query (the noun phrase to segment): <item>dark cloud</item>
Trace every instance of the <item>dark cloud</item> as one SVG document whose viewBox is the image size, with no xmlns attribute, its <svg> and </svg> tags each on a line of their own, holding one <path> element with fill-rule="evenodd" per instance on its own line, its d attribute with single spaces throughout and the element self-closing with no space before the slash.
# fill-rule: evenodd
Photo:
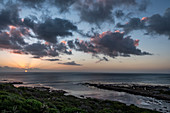
<svg viewBox="0 0 170 113">
<path fill-rule="evenodd" d="M 138 10 L 141 11 L 146 11 L 147 8 L 150 3 L 150 0 L 141 0 L 141 4 L 140 2 Z"/>
<path fill-rule="evenodd" d="M 22 22 L 20 18 L 19 17 L 19 13 L 18 13 L 19 11 L 16 5 L 11 5 L 7 6 L 4 10 L 3 8 L 0 12 L 0 48 L 7 49 L 22 49 L 23 45 L 24 46 L 28 44 L 25 42 L 23 37 L 29 35 L 28 29 L 24 27 L 20 26 L 21 24 L 22 26 Z"/>
<path fill-rule="evenodd" d="M 122 28 L 123 28 L 123 29 L 127 35 L 128 32 L 129 33 L 134 30 L 144 29 L 145 27 L 145 21 L 143 20 L 142 22 L 141 19 L 137 18 L 131 18 L 129 22 L 123 25 L 124 24 L 119 23 L 118 22 L 117 27 Z"/>
<path fill-rule="evenodd" d="M 51 44 L 53 43 L 49 44 L 51 43 L 47 44 L 37 43 L 33 43 L 33 44 L 25 46 L 25 48 L 23 50 L 25 53 L 33 55 L 33 58 L 39 58 L 47 56 L 50 57 L 55 57 L 60 55 L 61 54 L 65 54 L 70 55 L 72 54 L 72 50 L 68 49 L 68 47 L 64 44 L 63 43 Z"/>
<path fill-rule="evenodd" d="M 26 46 L 25 49 L 25 51 L 35 56 L 41 57 L 46 56 L 48 55 L 47 51 L 47 47 L 43 44 L 38 43 L 34 43 L 34 44 Z"/>
<path fill-rule="evenodd" d="M 162 16 L 158 14 L 156 14 L 148 18 L 147 32 L 151 34 L 156 34 L 154 33 L 161 35 L 165 35 L 169 36 L 169 40 L 170 38 L 170 20 L 169 22 L 170 18 L 170 8 L 168 8 L 165 12 L 163 16 Z"/>
<path fill-rule="evenodd" d="M 131 55 L 150 55 L 146 52 L 143 52 L 139 49 L 136 48 L 135 43 L 137 44 L 139 43 L 129 37 L 125 37 L 123 33 L 117 32 L 106 32 L 102 34 L 98 34 L 92 29 L 90 33 L 83 33 L 83 31 L 79 30 L 76 25 L 69 21 L 64 19 L 56 18 L 50 18 L 44 19 L 37 21 L 37 17 L 32 16 L 22 19 L 19 16 L 19 6 L 13 5 L 9 6 L 5 6 L 6 9 L 1 9 L 0 14 L 0 48 L 6 49 L 10 49 L 12 53 L 19 54 L 29 54 L 33 55 L 33 58 L 41 58 L 46 56 L 49 57 L 55 57 L 61 54 L 65 54 L 70 55 L 72 54 L 72 49 L 89 53 L 91 53 L 95 56 L 96 55 L 101 54 L 112 57 L 121 56 L 128 57 Z M 70 7 L 74 5 L 74 9 L 79 12 L 81 20 L 89 23 L 99 25 L 105 22 L 114 22 L 114 16 L 118 18 L 125 16 L 124 12 L 121 10 L 117 10 L 114 15 L 113 11 L 117 8 L 121 6 L 133 6 L 140 5 L 134 0 L 74 0 L 53 0 L 49 1 L 45 0 L 20 0 L 19 4 L 20 3 L 25 6 L 32 7 L 31 5 L 36 8 L 43 5 L 43 4 L 48 2 L 58 7 L 61 13 L 68 11 Z M 142 21 L 138 18 L 132 18 L 127 25 L 118 24 L 119 27 L 124 29 L 126 33 L 138 29 L 145 29 L 145 25 L 146 21 Z M 147 22 L 151 24 L 147 28 L 149 33 L 157 32 L 158 34 L 164 34 L 169 35 L 169 31 L 163 32 L 164 28 L 161 28 L 162 32 L 158 32 L 155 22 L 164 18 L 164 20 L 169 19 L 169 12 L 168 9 L 164 16 L 155 16 L 157 19 L 150 17 Z M 72 36 L 74 31 L 84 36 L 91 37 L 91 41 L 83 41 L 76 39 L 74 42 L 73 40 L 67 41 L 67 45 L 65 42 L 59 43 L 57 37 L 63 37 Z M 30 44 L 25 42 L 25 36 L 35 38 L 39 40 L 43 40 L 47 43 L 41 42 Z M 73 60 L 72 62 L 60 63 L 66 65 L 82 65 L 80 64 L 76 64 Z M 148 3 L 144 2 L 146 3 L 142 3 L 140 10 L 145 10 Z M 99 60 L 102 61 L 109 61 L 105 56 Z M 57 61 L 57 59 L 45 59 L 51 61 Z M 29 30 L 35 34 L 33 37 L 30 33 Z"/>
<path fill-rule="evenodd" d="M 93 0 L 84 0 L 87 2 L 84 2 L 80 1 L 76 8 L 77 8 L 77 11 L 80 11 L 80 19 L 81 21 L 85 21 L 89 23 L 94 24 L 94 23 L 99 25 L 100 24 L 104 22 L 105 21 L 109 21 L 114 22 L 114 20 L 112 16 L 112 8 L 113 8 L 111 4 L 107 4 L 108 2 L 105 3 L 108 5 L 103 4 L 101 0 L 101 2 L 96 2 Z"/>
<path fill-rule="evenodd" d="M 73 40 L 68 40 L 70 41 L 67 41 L 68 46 L 71 48 L 75 48 L 75 46 Z"/>
<path fill-rule="evenodd" d="M 46 0 L 18 0 L 24 3 L 37 4 L 44 2 Z"/>
<path fill-rule="evenodd" d="M 52 57 L 59 56 L 59 54 L 56 48 L 56 47 L 51 48 L 49 45 L 47 45 L 39 43 L 35 43 L 30 45 L 29 45 L 24 48 L 24 51 L 27 53 L 31 54 L 36 58 L 38 58 L 46 56 L 51 56 Z"/>
<path fill-rule="evenodd" d="M 69 65 L 78 66 L 83 66 L 80 64 L 75 63 L 75 61 L 71 61 L 73 62 L 60 63 L 57 64 Z"/>
<path fill-rule="evenodd" d="M 97 53 L 94 48 L 95 48 L 92 44 L 91 42 L 81 40 L 81 41 L 77 39 L 75 41 L 75 46 L 76 46 L 75 50 L 79 51 L 83 51 L 89 53 Z"/>
<path fill-rule="evenodd" d="M 21 39 L 21 36 L 17 33 L 21 33 L 18 31 L 13 31 L 12 33 L 8 32 L 1 32 L 0 35 L 0 48 L 5 49 L 21 49 L 22 47 L 22 46 L 26 45 L 26 43 L 22 37 Z"/>
<path fill-rule="evenodd" d="M 118 18 L 120 18 L 124 16 L 125 15 L 123 11 L 124 10 L 116 10 L 115 12 L 115 16 Z"/>
<path fill-rule="evenodd" d="M 59 8 L 60 13 L 67 12 L 68 12 L 71 5 L 72 5 L 77 1 L 79 0 L 51 0 L 51 3 Z"/>
<path fill-rule="evenodd" d="M 23 27 L 27 27 L 28 29 L 32 29 L 33 31 L 33 32 L 38 36 L 33 38 L 35 38 L 42 39 L 49 42 L 54 43 L 58 42 L 57 41 L 57 36 L 65 37 L 68 36 L 72 36 L 72 31 L 76 31 L 77 30 L 77 26 L 74 25 L 74 24 L 67 20 L 58 18 L 52 19 L 47 19 L 43 22 L 35 23 L 33 18 L 28 18 L 28 17 L 23 19 L 19 18 L 18 10 L 17 6 L 11 6 L 10 8 L 6 7 L 8 8 L 1 10 L 0 15 L 0 30 L 5 29 L 7 29 L 9 25 L 11 25 Z M 33 1 L 30 3 L 34 3 L 36 1 Z"/>
<path fill-rule="evenodd" d="M 133 9 L 141 11 L 145 11 L 147 9 L 149 2 L 150 4 L 149 0 L 143 0 L 139 2 L 136 1 L 138 0 L 77 0 L 75 4 L 74 5 L 75 9 L 79 12 L 80 16 L 80 20 L 83 21 L 87 22 L 91 24 L 97 24 L 99 27 L 101 23 L 108 22 L 114 23 L 114 16 L 118 17 L 119 18 L 124 16 L 128 16 L 129 15 L 125 15 L 122 10 L 118 10 L 114 13 L 112 12 L 116 9 L 121 7 L 122 9 L 122 6 L 126 6 L 126 8 L 132 8 L 133 6 Z M 131 11 L 130 13 L 127 14 L 131 14 Z"/>
<path fill-rule="evenodd" d="M 34 30 L 36 25 L 37 24 L 33 22 L 35 21 L 31 19 L 27 17 L 28 18 L 24 18 L 23 23 L 25 26 Z"/>
<path fill-rule="evenodd" d="M 74 4 L 74 2 L 79 1 L 77 0 L 19 0 L 22 4 L 22 5 L 33 8 L 38 9 L 42 8 L 44 4 L 45 5 L 50 5 L 51 6 L 52 5 L 58 8 L 60 13 L 68 12 L 70 7 L 70 6 Z"/>
<path fill-rule="evenodd" d="M 72 54 L 72 50 L 71 49 L 67 49 L 69 48 L 65 45 L 67 44 L 62 42 L 56 46 L 56 49 L 59 51 L 68 55 L 71 55 Z M 64 42 L 66 42 L 65 40 Z"/>
<path fill-rule="evenodd" d="M 22 5 L 22 6 L 26 6 L 34 8 L 36 8 L 39 10 L 40 10 L 45 13 L 45 12 L 49 15 L 48 12 L 45 11 L 47 9 L 45 9 L 47 5 L 51 6 L 52 5 L 56 7 L 59 11 L 61 13 L 70 11 L 70 7 L 72 7 L 78 12 L 80 16 L 80 20 L 83 21 L 87 22 L 91 24 L 97 24 L 98 26 L 102 23 L 107 22 L 114 22 L 114 15 L 113 11 L 117 8 L 119 8 L 123 6 L 126 6 L 126 8 L 130 7 L 136 8 L 141 11 L 145 11 L 149 3 L 148 0 L 143 0 L 139 2 L 136 1 L 138 0 L 49 0 L 19 0 Z M 117 18 L 118 17 L 123 16 L 123 14 L 120 9 L 120 11 L 116 13 Z"/>
<path fill-rule="evenodd" d="M 110 61 L 105 57 L 101 58 L 100 57 L 99 61 L 95 62 L 98 63 L 102 61 Z"/>
<path fill-rule="evenodd" d="M 131 39 L 128 35 L 128 37 L 124 37 L 124 34 L 119 32 L 104 32 L 104 33 L 98 36 L 93 38 L 92 41 L 93 44 L 99 48 L 99 51 L 103 52 L 103 53 L 112 57 L 117 56 L 123 56 L 125 54 L 142 55 L 147 55 L 150 53 L 141 52 L 141 50 L 137 49 L 135 45 L 135 40 Z"/>
<path fill-rule="evenodd" d="M 55 61 L 59 61 L 61 59 L 43 59 L 47 61 L 53 61 L 51 62 Z"/>
<path fill-rule="evenodd" d="M 47 0 L 19 0 L 22 4 L 22 5 L 34 8 L 38 9 L 38 8 L 42 7 L 43 3 Z"/>
<path fill-rule="evenodd" d="M 65 54 L 71 55 L 73 51 L 67 49 L 66 45 L 57 42 L 57 36 L 64 37 L 68 36 L 72 36 L 72 31 L 76 31 L 77 27 L 69 21 L 64 19 L 54 18 L 56 19 L 48 19 L 44 20 L 44 22 L 41 21 L 35 22 L 35 18 L 31 17 L 28 17 L 23 19 L 19 18 L 19 10 L 17 5 L 11 5 L 9 6 L 5 6 L 0 12 L 0 48 L 5 49 L 10 49 L 11 54 L 12 53 L 19 54 L 29 54 L 33 55 L 34 58 L 40 58 L 46 56 L 52 57 L 59 56 L 60 53 Z M 25 38 L 29 38 L 30 37 L 44 40 L 48 42 L 52 42 L 48 45 L 44 44 L 38 42 L 38 43 L 29 44 L 25 42 Z M 31 3 L 38 3 L 43 2 L 42 0 L 38 1 L 37 2 L 33 0 L 34 1 L 21 0 L 23 1 Z M 29 32 L 32 32 L 32 30 L 35 35 L 33 35 Z"/>
<path fill-rule="evenodd" d="M 57 38 L 58 36 L 63 37 L 71 36 L 74 34 L 71 32 L 76 31 L 77 33 L 78 29 L 77 31 L 77 26 L 70 22 L 70 21 L 63 19 L 58 18 L 52 19 L 47 19 L 43 22 L 35 23 L 33 19 L 28 18 L 24 18 L 23 23 L 26 27 L 31 28 L 36 35 L 37 36 L 32 38 L 36 38 L 44 40 L 48 42 L 55 43 L 57 43 Z"/>
<path fill-rule="evenodd" d="M 110 61 L 105 57 L 103 57 L 104 62 L 105 61 Z"/>
<path fill-rule="evenodd" d="M 36 33 L 37 33 L 39 39 L 44 39 L 44 40 L 52 43 L 56 43 L 57 41 L 56 37 L 59 36 L 72 36 L 72 32 L 70 31 L 76 31 L 77 29 L 77 27 L 70 22 L 70 21 L 62 19 L 56 18 L 54 19 L 47 19 L 45 22 L 38 25 L 37 24 L 37 28 L 33 31 Z"/>
<path fill-rule="evenodd" d="M 16 25 L 20 23 L 21 21 L 19 18 L 18 10 L 17 6 L 12 6 L 8 7 L 6 9 L 2 9 L 0 12 L 0 31 L 1 29 L 5 29 L 9 26 L 7 25 Z"/>
<path fill-rule="evenodd" d="M 77 40 L 75 42 L 77 52 L 78 51 L 83 51 L 87 53 L 91 53 L 95 55 L 96 54 L 103 54 L 112 57 L 121 56 L 126 57 L 132 55 L 151 55 L 151 54 L 147 52 L 143 52 L 135 46 L 139 45 L 138 44 L 139 40 L 134 40 L 129 37 L 124 37 L 124 34 L 117 31 L 118 32 L 113 32 L 110 31 L 97 35 L 93 37 L 92 37 L 90 42 L 85 41 L 81 41 Z M 106 60 L 105 57 L 104 59 Z"/>
<path fill-rule="evenodd" d="M 81 21 L 85 21 L 92 24 L 96 24 L 98 25 L 102 23 L 107 21 L 112 22 L 114 22 L 113 14 L 112 12 L 115 7 L 120 7 L 122 5 L 127 5 L 125 6 L 134 5 L 136 4 L 136 1 L 134 0 L 106 0 L 108 1 L 102 0 L 97 1 L 95 0 L 83 0 L 78 2 L 76 7 L 77 11 L 81 12 L 79 13 L 80 15 L 80 19 Z"/>
<path fill-rule="evenodd" d="M 156 14 L 155 14 L 150 17 L 143 17 L 142 19 L 138 18 L 131 18 L 127 24 L 122 24 L 118 23 L 116 27 L 123 28 L 123 30 L 127 33 L 128 33 L 134 30 L 145 30 L 147 33 L 144 34 L 150 34 L 154 35 L 152 34 L 164 35 L 168 36 L 170 39 L 170 20 L 169 22 L 170 18 L 170 8 L 165 11 L 164 15 Z"/>
</svg>

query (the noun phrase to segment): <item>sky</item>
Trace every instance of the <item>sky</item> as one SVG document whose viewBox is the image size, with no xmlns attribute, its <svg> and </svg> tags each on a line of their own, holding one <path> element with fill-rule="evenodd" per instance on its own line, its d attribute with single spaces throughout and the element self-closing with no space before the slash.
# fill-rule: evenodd
<svg viewBox="0 0 170 113">
<path fill-rule="evenodd" d="M 170 0 L 49 0 L 0 0 L 0 72 L 23 72 L 26 70 L 29 72 L 97 72 L 120 73 L 170 73 L 170 15 Z"/>
</svg>

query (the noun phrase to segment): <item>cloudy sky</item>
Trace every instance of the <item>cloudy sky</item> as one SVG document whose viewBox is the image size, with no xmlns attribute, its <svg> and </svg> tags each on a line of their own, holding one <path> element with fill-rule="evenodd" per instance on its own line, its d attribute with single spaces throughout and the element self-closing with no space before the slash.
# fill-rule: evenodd
<svg viewBox="0 0 170 113">
<path fill-rule="evenodd" d="M 170 4 L 170 0 L 0 0 L 0 71 L 22 71 L 26 70 L 31 71 L 50 71 L 54 72 L 61 71 L 94 72 L 141 72 L 170 73 Z"/>
</svg>

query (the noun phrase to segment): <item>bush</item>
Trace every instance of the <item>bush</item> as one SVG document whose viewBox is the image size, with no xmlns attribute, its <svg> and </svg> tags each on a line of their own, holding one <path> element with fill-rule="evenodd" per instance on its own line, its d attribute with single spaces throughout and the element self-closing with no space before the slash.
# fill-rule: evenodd
<svg viewBox="0 0 170 113">
<path fill-rule="evenodd" d="M 27 111 L 28 110 L 29 113 L 35 112 L 36 113 L 40 113 L 42 109 L 43 104 L 41 102 L 34 99 L 28 99 L 24 101 L 23 109 L 24 107 Z"/>
<path fill-rule="evenodd" d="M 48 112 L 51 113 L 60 113 L 60 111 L 54 108 L 48 108 Z"/>
<path fill-rule="evenodd" d="M 84 113 L 84 111 L 78 108 L 74 107 L 66 107 L 62 109 L 62 113 Z"/>
</svg>

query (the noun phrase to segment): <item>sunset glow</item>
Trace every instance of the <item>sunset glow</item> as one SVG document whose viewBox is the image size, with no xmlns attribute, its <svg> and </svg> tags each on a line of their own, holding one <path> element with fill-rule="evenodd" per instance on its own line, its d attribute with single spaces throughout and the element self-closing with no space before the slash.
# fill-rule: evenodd
<svg viewBox="0 0 170 113">
<path fill-rule="evenodd" d="M 169 6 L 164 3 L 156 12 L 155 8 L 159 5 L 152 0 L 150 6 L 148 2 L 144 3 L 138 0 L 130 1 L 119 1 L 95 0 L 87 1 L 81 0 L 69 2 L 65 0 L 56 5 L 52 5 L 52 2 L 47 2 L 43 0 L 38 2 L 32 1 L 25 1 L 25 5 L 22 0 L 17 1 L 12 0 L 11 5 L 7 4 L 9 0 L 4 0 L 0 5 L 3 6 L 0 10 L 0 60 L 1 58 L 0 67 L 3 67 L 0 71 L 4 71 L 3 69 L 14 71 L 23 71 L 22 69 L 33 71 L 53 71 L 51 72 L 60 71 L 87 71 L 122 72 L 129 72 L 132 70 L 138 72 L 148 71 L 153 72 L 156 70 L 160 70 L 162 72 L 169 72 L 170 68 L 169 37 L 170 35 L 168 25 L 170 11 L 168 10 Z M 49 6 L 48 11 L 44 9 Z M 42 7 L 38 10 L 37 6 Z"/>
</svg>

